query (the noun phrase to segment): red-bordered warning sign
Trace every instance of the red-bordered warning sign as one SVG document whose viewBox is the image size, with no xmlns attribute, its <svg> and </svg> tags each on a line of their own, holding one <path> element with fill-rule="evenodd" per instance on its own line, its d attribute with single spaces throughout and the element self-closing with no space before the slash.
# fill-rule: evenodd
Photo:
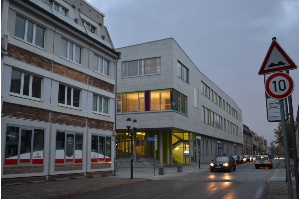
<svg viewBox="0 0 300 199">
<path fill-rule="evenodd" d="M 297 67 L 291 59 L 280 46 L 276 41 L 277 40 L 273 40 L 265 58 L 261 67 L 258 74 L 261 75 L 262 75 L 274 72 L 286 70 L 297 69 Z"/>
</svg>

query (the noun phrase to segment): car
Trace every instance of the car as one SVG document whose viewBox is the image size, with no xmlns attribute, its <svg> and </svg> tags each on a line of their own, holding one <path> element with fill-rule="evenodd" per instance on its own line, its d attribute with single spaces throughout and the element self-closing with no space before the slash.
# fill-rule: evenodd
<svg viewBox="0 0 300 199">
<path fill-rule="evenodd" d="M 273 168 L 273 164 L 271 160 L 268 155 L 257 155 L 255 158 L 254 165 L 256 169 L 259 169 L 261 167 L 269 167 L 267 168 L 271 169 Z"/>
<path fill-rule="evenodd" d="M 240 155 L 242 160 L 242 163 L 245 163 L 247 161 L 247 157 L 243 157 L 246 155 Z"/>
<path fill-rule="evenodd" d="M 250 159 L 250 163 L 251 162 L 254 160 L 254 156 L 253 155 L 249 155 Z"/>
<path fill-rule="evenodd" d="M 210 170 L 211 172 L 218 171 L 227 171 L 229 172 L 233 170 L 234 172 L 236 169 L 236 162 L 234 158 L 230 155 L 222 155 L 220 156 L 216 156 L 212 162 L 210 164 Z"/>
<path fill-rule="evenodd" d="M 239 155 L 233 155 L 231 156 L 235 159 L 236 163 L 237 164 L 241 164 L 242 163 Z"/>
<path fill-rule="evenodd" d="M 243 158 L 243 156 L 241 155 L 239 155 L 240 161 L 240 163 L 244 163 Z"/>
<path fill-rule="evenodd" d="M 250 156 L 248 155 L 243 155 L 244 158 L 246 158 L 245 162 L 249 161 L 250 163 Z"/>
</svg>

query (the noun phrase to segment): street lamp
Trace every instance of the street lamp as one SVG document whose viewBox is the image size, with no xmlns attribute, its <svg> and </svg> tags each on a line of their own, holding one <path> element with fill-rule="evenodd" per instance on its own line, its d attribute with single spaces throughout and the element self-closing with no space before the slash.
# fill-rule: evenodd
<svg viewBox="0 0 300 199">
<path fill-rule="evenodd" d="M 133 140 L 134 138 L 133 147 L 134 145 L 133 152 L 133 160 L 135 164 L 136 162 L 136 157 L 137 159 L 136 154 L 136 137 L 137 125 L 137 121 L 135 118 L 133 121 L 133 138 L 134 136 Z"/>
<path fill-rule="evenodd" d="M 199 141 L 199 148 L 198 146 L 199 152 L 199 170 L 201 168 L 200 163 L 201 149 L 201 145 L 200 147 L 201 141 L 201 137 L 199 134 L 197 137 L 196 135 L 196 140 Z"/>
<path fill-rule="evenodd" d="M 132 153 L 133 149 L 133 136 L 131 132 L 131 157 L 130 155 L 131 161 L 131 179 L 133 179 L 133 151 Z M 132 123 L 130 118 L 129 117 L 126 121 L 126 126 L 128 129 L 128 136 L 130 131 L 130 130 L 132 126 Z"/>
</svg>

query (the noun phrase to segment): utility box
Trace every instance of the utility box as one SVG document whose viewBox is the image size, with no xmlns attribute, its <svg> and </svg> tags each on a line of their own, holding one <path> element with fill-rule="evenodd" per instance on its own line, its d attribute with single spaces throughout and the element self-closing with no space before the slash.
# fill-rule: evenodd
<svg viewBox="0 0 300 199">
<path fill-rule="evenodd" d="M 165 175 L 165 168 L 161 167 L 159 169 L 158 167 L 159 173 L 159 175 Z"/>
<path fill-rule="evenodd" d="M 182 166 L 177 166 L 177 172 L 182 172 Z"/>
</svg>

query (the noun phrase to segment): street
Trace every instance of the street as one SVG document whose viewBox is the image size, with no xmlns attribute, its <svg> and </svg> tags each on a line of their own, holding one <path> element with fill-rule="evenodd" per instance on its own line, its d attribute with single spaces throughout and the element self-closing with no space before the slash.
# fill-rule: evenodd
<svg viewBox="0 0 300 199">
<path fill-rule="evenodd" d="M 125 186 L 116 187 L 83 194 L 75 195 L 66 198 L 74 199 L 85 198 L 121 198 L 128 199 L 137 198 L 141 199 L 154 198 L 171 198 L 175 199 L 184 198 L 232 198 L 230 199 L 239 198 L 249 199 L 256 198 L 266 198 L 266 187 L 272 173 L 278 166 L 278 160 L 273 160 L 274 164 L 274 169 L 263 168 L 259 169 L 255 169 L 253 162 L 249 162 L 237 165 L 237 170 L 230 172 L 213 172 L 212 174 L 208 168 L 202 168 L 208 171 L 197 173 L 190 173 L 183 176 L 174 176 L 166 178 L 160 180 L 148 181 L 132 184 Z"/>
</svg>

